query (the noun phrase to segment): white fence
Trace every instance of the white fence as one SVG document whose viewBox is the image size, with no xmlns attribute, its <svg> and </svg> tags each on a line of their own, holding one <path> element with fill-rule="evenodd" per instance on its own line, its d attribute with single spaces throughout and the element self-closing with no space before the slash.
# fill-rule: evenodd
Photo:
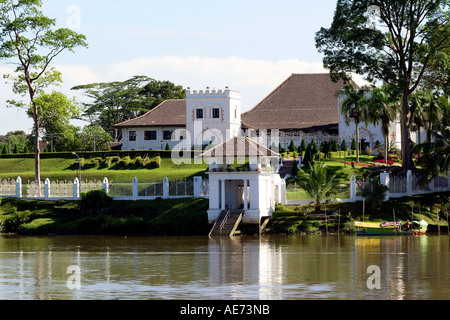
<svg viewBox="0 0 450 320">
<path fill-rule="evenodd" d="M 412 173 L 412 171 L 408 171 L 406 175 L 402 176 L 390 176 L 389 173 L 382 173 L 380 176 L 380 183 L 390 188 L 385 197 L 386 202 L 390 198 L 397 198 L 422 194 L 428 194 L 436 192 L 443 192 L 450 191 L 450 172 L 447 177 L 439 176 L 435 178 L 425 185 L 419 185 L 419 177 Z M 343 182 L 339 183 L 336 192 L 330 202 L 336 202 L 340 201 L 347 202 L 363 201 L 363 190 L 372 187 L 370 180 L 361 179 L 357 180 L 353 175 L 349 182 Z M 294 183 L 286 186 L 286 201 L 282 204 L 293 205 L 309 204 L 314 201 L 304 190 Z"/>
<path fill-rule="evenodd" d="M 102 180 L 84 181 L 79 182 L 78 177 L 73 181 L 51 181 L 47 179 L 39 184 L 34 181 L 24 183 L 20 177 L 16 179 L 0 179 L 0 197 L 5 197 L 29 199 L 52 200 L 64 199 L 67 200 L 80 200 L 80 194 L 93 190 L 103 190 L 115 200 L 152 200 L 160 197 L 164 199 L 172 198 L 195 197 L 209 197 L 209 189 L 208 180 L 199 176 L 192 179 L 187 179 L 171 181 L 165 177 L 163 181 L 149 180 L 139 181 L 136 177 L 132 181 L 122 180 L 115 180 L 109 181 L 106 177 Z"/>
</svg>

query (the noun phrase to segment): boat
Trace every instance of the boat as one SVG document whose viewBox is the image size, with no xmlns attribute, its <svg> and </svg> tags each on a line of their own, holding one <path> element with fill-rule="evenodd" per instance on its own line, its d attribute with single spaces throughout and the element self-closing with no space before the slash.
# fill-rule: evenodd
<svg viewBox="0 0 450 320">
<path fill-rule="evenodd" d="M 360 236 L 369 235 L 425 235 L 426 231 L 427 231 L 428 223 L 423 220 L 419 222 L 414 220 L 412 224 L 408 221 L 402 226 L 401 221 L 385 222 L 365 222 L 355 221 L 355 225 L 359 230 L 355 233 Z"/>
</svg>

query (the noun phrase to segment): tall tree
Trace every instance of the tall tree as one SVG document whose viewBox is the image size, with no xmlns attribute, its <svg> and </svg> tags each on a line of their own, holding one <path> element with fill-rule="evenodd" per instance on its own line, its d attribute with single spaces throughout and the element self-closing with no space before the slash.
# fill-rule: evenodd
<svg viewBox="0 0 450 320">
<path fill-rule="evenodd" d="M 329 69 L 333 80 L 350 78 L 352 72 L 365 76 L 370 81 L 380 80 L 398 88 L 402 94 L 401 120 L 402 128 L 402 166 L 406 169 L 414 169 L 410 139 L 411 123 L 411 115 L 409 103 L 409 97 L 417 89 L 426 73 L 437 65 L 436 61 L 449 63 L 448 49 L 450 45 L 450 30 L 449 26 L 450 16 L 448 9 L 448 0 L 338 0 L 333 21 L 330 28 L 321 28 L 316 35 L 316 46 L 324 55 L 324 66 Z"/>
<path fill-rule="evenodd" d="M 35 128 L 35 180 L 40 185 L 40 158 L 39 135 L 39 109 L 35 101 L 36 96 L 42 88 L 56 80 L 60 80 L 56 71 L 51 69 L 50 65 L 55 58 L 64 51 L 73 51 L 75 47 L 81 46 L 86 47 L 85 36 L 66 28 L 54 29 L 56 24 L 55 19 L 51 19 L 45 16 L 39 9 L 42 5 L 42 0 L 0 0 L 0 59 L 5 59 L 17 65 L 14 86 L 16 91 L 28 96 L 30 105 L 32 109 Z"/>
<path fill-rule="evenodd" d="M 345 95 L 344 99 L 342 103 L 342 107 L 341 112 L 344 117 L 347 127 L 353 119 L 355 125 L 356 147 L 356 162 L 359 162 L 360 146 L 359 128 L 359 124 L 365 121 L 367 116 L 368 102 L 366 95 L 366 90 L 362 89 L 358 90 L 351 84 L 345 86 L 342 93 Z"/>
<path fill-rule="evenodd" d="M 381 124 L 382 131 L 384 139 L 385 151 L 384 157 L 386 162 L 388 160 L 389 144 L 390 146 L 389 135 L 391 122 L 395 120 L 398 112 L 399 100 L 400 98 L 394 88 L 386 84 L 381 87 L 375 88 L 371 91 L 371 95 L 368 101 L 368 111 L 366 121 L 376 125 Z"/>
<path fill-rule="evenodd" d="M 172 83 L 168 81 L 158 81 L 145 76 L 135 76 L 123 82 L 119 81 L 106 83 L 97 83 L 75 86 L 71 90 L 83 90 L 88 97 L 92 99 L 91 103 L 86 104 L 84 116 L 92 124 L 98 124 L 113 137 L 114 141 L 120 141 L 120 132 L 112 127 L 116 124 L 139 116 L 149 111 L 167 99 L 185 99 L 185 91 L 181 86 L 176 86 Z"/>
</svg>

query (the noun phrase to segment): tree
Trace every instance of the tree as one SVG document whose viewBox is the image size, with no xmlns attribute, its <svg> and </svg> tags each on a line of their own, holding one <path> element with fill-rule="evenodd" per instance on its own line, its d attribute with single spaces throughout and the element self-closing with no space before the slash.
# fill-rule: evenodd
<svg viewBox="0 0 450 320">
<path fill-rule="evenodd" d="M 330 70 L 331 77 L 335 82 L 339 79 L 351 79 L 351 73 L 363 75 L 369 82 L 382 81 L 396 87 L 401 93 L 402 155 L 402 165 L 404 169 L 414 169 L 410 140 L 411 120 L 409 97 L 419 86 L 425 74 L 439 63 L 449 64 L 450 58 L 448 51 L 450 44 L 450 36 L 448 0 L 338 0 L 333 21 L 330 28 L 321 28 L 316 34 L 316 46 L 324 55 L 324 67 Z"/>
<path fill-rule="evenodd" d="M 61 142 L 64 142 L 64 131 L 66 131 L 70 124 L 69 122 L 80 114 L 80 108 L 74 99 L 69 99 L 62 93 L 54 91 L 50 94 L 43 93 L 36 97 L 35 102 L 40 111 L 38 117 L 38 125 L 42 132 L 44 137 L 47 141 L 51 141 L 51 150 L 53 153 L 55 146 L 61 151 L 66 150 Z M 29 108 L 28 114 L 31 118 L 33 115 L 33 110 Z"/>
<path fill-rule="evenodd" d="M 289 152 L 293 152 L 298 148 L 296 148 L 293 140 L 292 139 L 288 148 Z"/>
<path fill-rule="evenodd" d="M 104 83 L 95 83 L 84 85 L 75 86 L 71 90 L 83 90 L 86 95 L 93 100 L 87 104 L 83 117 L 87 119 L 90 123 L 99 125 L 113 137 L 114 141 L 119 141 L 121 137 L 119 131 L 113 127 L 115 124 L 138 117 L 151 110 L 167 99 L 185 99 L 185 90 L 180 86 L 176 86 L 172 83 L 168 81 L 161 82 L 145 76 L 135 76 L 127 80 Z"/>
<path fill-rule="evenodd" d="M 89 125 L 85 126 L 80 134 L 79 141 L 80 139 L 80 151 L 106 151 L 110 150 L 110 143 L 112 140 L 111 136 L 98 125 Z"/>
<path fill-rule="evenodd" d="M 307 172 L 300 168 L 298 173 L 300 181 L 300 185 L 309 195 L 315 199 L 315 211 L 320 213 L 321 204 L 327 199 L 331 196 L 334 191 L 335 186 L 335 182 L 333 181 L 336 176 L 334 175 L 330 177 L 327 173 L 327 169 L 325 164 L 319 162 L 315 162 L 309 166 L 310 170 Z"/>
<path fill-rule="evenodd" d="M 419 164 L 425 168 L 424 173 L 424 180 L 428 182 L 431 178 L 441 174 L 447 174 L 450 169 L 450 97 L 447 95 L 442 95 L 437 101 L 437 105 L 440 110 L 439 117 L 434 124 L 435 129 L 434 134 L 434 141 L 428 140 L 420 146 L 424 152 L 423 156 L 419 158 Z"/>
<path fill-rule="evenodd" d="M 54 58 L 66 50 L 73 51 L 75 47 L 81 46 L 86 47 L 85 36 L 76 33 L 70 29 L 62 28 L 53 30 L 56 21 L 45 16 L 38 10 L 42 5 L 41 0 L 19 0 L 15 1 L 0 0 L 0 59 L 5 59 L 16 64 L 15 77 L 8 77 L 14 81 L 14 91 L 28 96 L 33 113 L 33 118 L 35 126 L 35 179 L 40 185 L 40 164 L 39 127 L 38 123 L 39 109 L 35 101 L 36 96 L 49 84 L 60 81 L 60 73 L 49 67 Z"/>
<path fill-rule="evenodd" d="M 351 84 L 345 86 L 343 90 L 345 97 L 342 103 L 342 109 L 341 111 L 344 117 L 347 127 L 350 123 L 351 119 L 353 119 L 355 124 L 356 146 L 356 162 L 359 162 L 359 140 L 360 142 L 359 133 L 359 124 L 367 119 L 367 112 L 368 100 L 366 97 L 366 90 L 362 89 L 358 90 Z"/>
<path fill-rule="evenodd" d="M 391 122 L 395 120 L 398 112 L 399 98 L 395 90 L 390 86 L 385 83 L 382 87 L 374 88 L 371 92 L 371 96 L 368 101 L 368 111 L 366 121 L 377 125 L 381 123 L 381 126 L 384 139 L 385 152 L 384 157 L 386 162 L 388 159 L 389 147 L 390 143 L 389 140 L 390 126 Z"/>
</svg>

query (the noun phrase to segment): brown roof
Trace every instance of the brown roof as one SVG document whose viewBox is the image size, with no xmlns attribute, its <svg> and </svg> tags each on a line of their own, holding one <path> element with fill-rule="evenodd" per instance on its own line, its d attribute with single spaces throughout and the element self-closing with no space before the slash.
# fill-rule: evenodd
<svg viewBox="0 0 450 320">
<path fill-rule="evenodd" d="M 340 81 L 336 83 L 332 82 L 328 73 L 321 74 L 293 74 L 284 82 L 251 110 L 242 114 L 242 123 L 244 128 L 263 129 L 278 129 L 282 130 L 297 129 L 308 129 L 316 127 L 324 127 L 338 125 L 339 121 L 339 104 L 337 94 L 344 86 L 344 82 Z M 359 88 L 354 82 L 355 87 Z"/>
<path fill-rule="evenodd" d="M 239 136 L 230 139 L 203 153 L 200 157 L 221 157 L 238 158 L 261 157 L 279 157 L 279 154 L 259 144 L 247 137 Z"/>
<path fill-rule="evenodd" d="M 159 127 L 164 126 L 175 126 L 186 127 L 186 100 L 176 99 L 171 99 L 165 101 L 147 113 L 139 117 L 114 125 L 115 128 L 138 127 L 150 127 L 155 126 Z"/>
</svg>

